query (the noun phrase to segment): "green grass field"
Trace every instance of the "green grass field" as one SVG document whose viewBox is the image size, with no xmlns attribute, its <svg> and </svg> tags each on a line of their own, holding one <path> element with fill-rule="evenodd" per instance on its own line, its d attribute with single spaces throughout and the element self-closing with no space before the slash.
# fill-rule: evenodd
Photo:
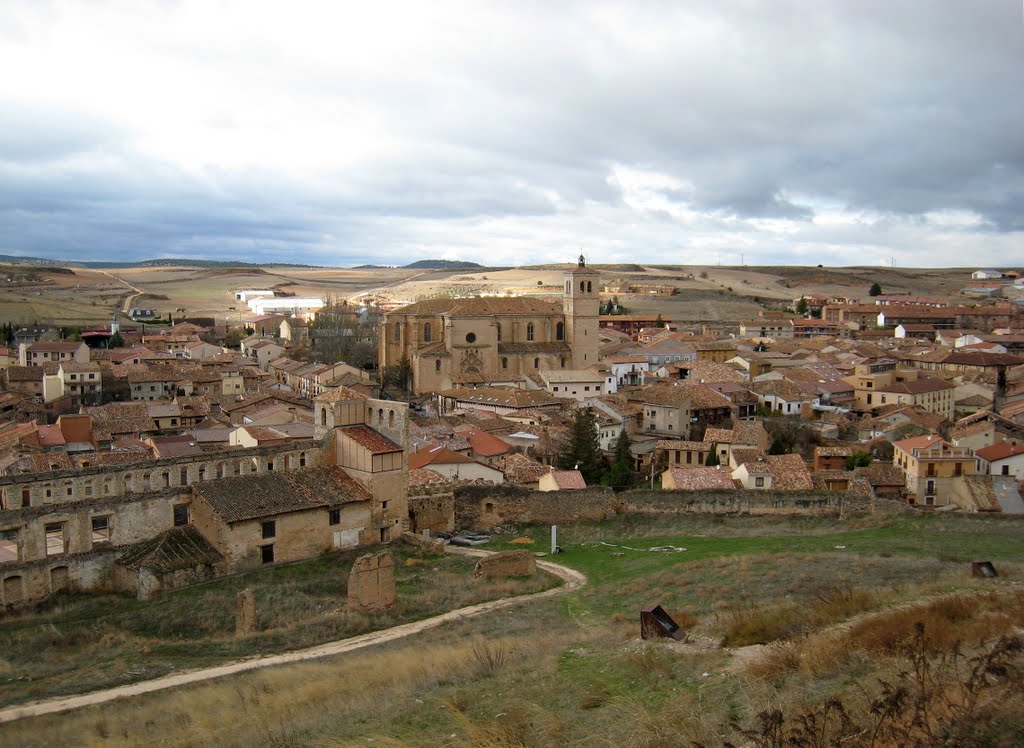
<svg viewBox="0 0 1024 748">
<path fill-rule="evenodd" d="M 955 728 L 955 745 L 1019 745 L 1023 739 L 1024 656 L 1010 652 L 972 693 L 967 710 L 957 695 L 970 657 L 991 654 L 991 642 L 1024 626 L 1024 521 L 938 516 L 874 519 L 683 516 L 654 518 L 620 517 L 609 522 L 560 527 L 558 562 L 586 572 L 591 582 L 579 591 L 463 621 L 376 649 L 301 665 L 281 667 L 67 714 L 13 723 L 0 730 L 0 739 L 29 746 L 52 742 L 139 744 L 160 740 L 170 745 L 587 746 L 774 745 L 758 733 L 764 716 L 779 708 L 779 745 L 799 745 L 782 739 L 809 720 L 821 728 L 823 705 L 839 704 L 858 729 L 869 723 L 883 681 L 915 690 L 906 677 L 915 622 L 928 630 L 919 647 L 929 668 L 960 658 L 960 670 L 931 670 L 929 736 Z M 661 603 L 690 631 L 687 643 L 639 640 L 639 608 L 650 603 Z M 547 550 L 549 527 L 505 527 L 490 547 Z M 997 580 L 971 577 L 971 560 L 992 560 L 1002 574 Z M 878 745 L 909 744 L 896 715 Z M 849 738 L 842 745 L 869 745 L 864 740 Z"/>
</svg>

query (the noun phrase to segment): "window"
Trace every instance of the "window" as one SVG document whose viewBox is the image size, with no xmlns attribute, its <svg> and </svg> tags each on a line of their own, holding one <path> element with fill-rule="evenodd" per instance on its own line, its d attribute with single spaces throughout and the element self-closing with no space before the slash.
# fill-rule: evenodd
<svg viewBox="0 0 1024 748">
<path fill-rule="evenodd" d="M 262 536 L 263 539 L 267 539 L 274 538 L 276 534 L 276 521 L 264 521 L 261 526 Z"/>
<path fill-rule="evenodd" d="M 584 281 L 580 281 L 580 290 L 582 293 L 585 289 L 585 283 Z"/>
<path fill-rule="evenodd" d="M 428 343 L 432 341 L 432 327 L 429 322 L 424 324 L 423 329 L 423 342 Z"/>
<path fill-rule="evenodd" d="M 69 482 L 65 484 L 66 488 L 66 495 L 69 496 L 73 496 L 73 485 Z"/>
<path fill-rule="evenodd" d="M 526 329 L 526 337 L 527 341 L 534 341 L 534 327 L 533 323 L 528 323 Z"/>
<path fill-rule="evenodd" d="M 502 357 L 501 362 L 502 369 L 507 369 L 508 367 L 508 358 L 506 357 Z"/>
<path fill-rule="evenodd" d="M 109 544 L 111 541 L 111 520 L 110 516 L 104 516 L 100 517 L 93 517 L 91 521 L 92 529 L 92 546 Z"/>
<path fill-rule="evenodd" d="M 340 524 L 341 518 L 341 509 L 329 509 L 329 525 L 336 525 Z"/>
<path fill-rule="evenodd" d="M 65 523 L 50 523 L 45 525 L 46 556 L 50 556 L 64 554 L 66 551 Z"/>
<path fill-rule="evenodd" d="M 556 341 L 563 341 L 565 338 L 565 326 L 563 322 L 558 322 L 556 325 Z"/>
<path fill-rule="evenodd" d="M 27 508 L 31 506 L 31 489 L 27 486 L 22 488 L 21 495 L 21 504 L 22 508 Z"/>
<path fill-rule="evenodd" d="M 502 342 L 502 328 L 500 323 L 496 323 L 496 338 L 498 342 Z"/>
<path fill-rule="evenodd" d="M 441 361 L 438 357 L 435 361 L 434 369 L 435 367 L 435 373 L 440 373 L 441 367 Z"/>
<path fill-rule="evenodd" d="M 299 466 L 301 467 L 305 467 L 306 465 L 306 453 L 304 452 L 300 452 L 299 459 Z"/>
<path fill-rule="evenodd" d="M 566 363 L 566 359 L 564 356 L 560 357 L 560 368 L 565 368 Z"/>
<path fill-rule="evenodd" d="M 268 544 L 266 545 L 260 546 L 261 554 L 261 562 L 264 564 L 269 564 L 274 562 L 274 544 Z"/>
<path fill-rule="evenodd" d="M 927 480 L 926 483 L 926 495 L 933 495 L 935 492 L 935 480 Z"/>
<path fill-rule="evenodd" d="M 954 468 L 954 475 L 958 477 L 962 475 L 963 469 L 962 463 L 956 462 Z"/>
<path fill-rule="evenodd" d="M 190 523 L 190 505 L 185 503 L 173 505 L 173 524 L 175 527 L 187 525 Z"/>
<path fill-rule="evenodd" d="M 394 328 L 394 343 L 401 343 L 401 336 L 402 332 L 401 327 L 401 322 L 396 322 Z"/>
<path fill-rule="evenodd" d="M 586 289 L 587 293 L 591 293 L 592 291 L 592 283 L 593 282 L 589 281 L 586 284 Z"/>
<path fill-rule="evenodd" d="M 539 369 L 539 358 L 534 357 L 533 366 L 535 369 Z"/>
<path fill-rule="evenodd" d="M 19 560 L 18 545 L 18 529 L 8 529 L 0 531 L 0 563 L 15 562 Z"/>
<path fill-rule="evenodd" d="M 476 336 L 474 332 L 468 332 L 465 337 L 466 342 L 471 344 L 476 341 Z"/>
<path fill-rule="evenodd" d="M 188 471 L 187 467 L 182 467 L 180 471 L 180 486 L 187 486 L 189 482 L 188 477 Z"/>
<path fill-rule="evenodd" d="M 762 477 L 756 477 L 755 480 L 755 486 L 758 487 L 764 487 L 765 479 Z"/>
</svg>

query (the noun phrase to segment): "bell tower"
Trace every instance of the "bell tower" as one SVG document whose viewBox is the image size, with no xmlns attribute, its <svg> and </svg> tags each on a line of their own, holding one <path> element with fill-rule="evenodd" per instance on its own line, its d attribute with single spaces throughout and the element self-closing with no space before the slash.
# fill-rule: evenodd
<svg viewBox="0 0 1024 748">
<path fill-rule="evenodd" d="M 599 314 L 600 300 L 599 273 L 587 267 L 584 256 L 580 254 L 577 265 L 565 271 L 563 275 L 563 311 L 565 318 L 565 339 L 571 348 L 571 366 L 575 369 L 583 369 L 597 364 L 599 347 Z"/>
</svg>

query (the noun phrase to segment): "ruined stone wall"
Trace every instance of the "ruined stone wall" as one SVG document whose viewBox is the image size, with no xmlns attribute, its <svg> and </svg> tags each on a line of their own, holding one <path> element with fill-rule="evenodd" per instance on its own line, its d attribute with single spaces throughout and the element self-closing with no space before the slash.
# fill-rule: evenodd
<svg viewBox="0 0 1024 748">
<path fill-rule="evenodd" d="M 480 559 L 474 567 L 474 576 L 491 578 L 530 576 L 537 572 L 536 559 L 530 551 L 522 550 L 517 550 L 496 553 Z"/>
<path fill-rule="evenodd" d="M 533 522 L 547 524 L 557 524 L 603 519 L 615 513 L 616 507 L 615 495 L 612 489 L 600 487 L 581 490 L 542 492 L 511 485 L 474 485 L 457 487 L 454 492 L 456 527 L 460 529 L 485 529 L 508 522 Z"/>
<path fill-rule="evenodd" d="M 155 460 L 143 459 L 138 462 L 121 465 L 91 466 L 76 470 L 67 470 L 11 476 L 0 476 L 0 506 L 5 512 L 22 508 L 25 488 L 32 507 L 141 493 L 168 488 L 181 488 L 197 481 L 266 472 L 272 462 L 274 470 L 289 470 L 321 464 L 320 445 L 310 441 L 243 449 L 233 449 L 180 458 Z"/>
<path fill-rule="evenodd" d="M 409 530 L 414 533 L 420 533 L 425 529 L 429 529 L 432 533 L 438 531 L 454 532 L 455 526 L 455 501 L 453 491 L 448 486 L 447 490 L 436 492 L 429 495 L 422 495 L 410 496 L 408 500 L 409 510 Z"/>
<path fill-rule="evenodd" d="M 111 548 L 80 554 L 48 557 L 29 563 L 0 565 L 0 605 L 7 607 L 43 599 L 59 591 L 84 589 L 101 590 L 113 588 L 112 569 L 113 560 L 119 555 L 120 550 Z"/>
<path fill-rule="evenodd" d="M 744 490 L 685 491 L 638 489 L 621 493 L 617 496 L 620 513 L 681 513 L 784 514 L 838 514 L 841 508 L 845 511 L 861 510 L 870 507 L 870 499 L 849 496 L 836 492 L 795 492 Z"/>
</svg>

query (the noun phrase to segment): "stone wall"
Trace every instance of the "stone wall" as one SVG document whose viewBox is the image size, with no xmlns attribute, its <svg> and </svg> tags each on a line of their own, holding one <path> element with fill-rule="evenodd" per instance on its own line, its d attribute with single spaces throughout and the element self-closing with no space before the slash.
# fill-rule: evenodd
<svg viewBox="0 0 1024 748">
<path fill-rule="evenodd" d="M 448 486 L 446 490 L 430 494 L 410 495 L 408 500 L 409 522 L 409 532 L 420 533 L 425 529 L 429 529 L 432 533 L 439 531 L 453 532 L 455 528 L 455 503 L 454 494 Z"/>
<path fill-rule="evenodd" d="M 84 589 L 101 590 L 113 588 L 112 567 L 113 561 L 119 554 L 120 549 L 106 549 L 88 553 L 50 557 L 33 562 L 0 567 L 0 606 L 11 607 L 24 603 L 43 599 L 59 591 Z"/>
<path fill-rule="evenodd" d="M 474 577 L 484 577 L 488 578 L 532 576 L 537 570 L 536 560 L 530 551 L 522 550 L 515 550 L 496 553 L 480 559 L 474 567 Z"/>
<path fill-rule="evenodd" d="M 26 489 L 30 506 L 100 499 L 169 488 L 181 488 L 198 481 L 277 470 L 289 470 L 321 464 L 320 445 L 310 441 L 243 449 L 233 449 L 174 459 L 142 459 L 138 462 L 119 465 L 94 465 L 75 470 L 64 470 L 0 477 L 0 507 L 4 512 L 22 508 Z"/>
<path fill-rule="evenodd" d="M 601 520 L 615 513 L 617 504 L 614 492 L 608 488 L 599 487 L 582 490 L 543 492 L 512 485 L 474 485 L 457 487 L 454 491 L 456 528 L 461 529 L 485 529 L 508 522 L 531 522 L 545 524 L 558 524 L 585 521 Z"/>
<path fill-rule="evenodd" d="M 395 560 L 390 552 L 379 552 L 364 555 L 357 558 L 353 564 L 348 580 L 347 591 L 348 609 L 367 612 L 384 610 L 394 605 L 396 601 L 396 590 L 394 574 Z"/>
<path fill-rule="evenodd" d="M 581 521 L 601 520 L 615 513 L 640 513 L 811 514 L 833 514 L 874 510 L 875 501 L 869 498 L 833 492 L 796 492 L 741 490 L 701 491 L 679 491 L 638 489 L 615 494 L 609 489 L 600 487 L 577 491 L 540 492 L 517 486 L 463 486 L 455 488 L 455 524 L 458 529 L 484 530 L 508 522 L 531 522 L 545 524 L 566 524 Z"/>
</svg>

